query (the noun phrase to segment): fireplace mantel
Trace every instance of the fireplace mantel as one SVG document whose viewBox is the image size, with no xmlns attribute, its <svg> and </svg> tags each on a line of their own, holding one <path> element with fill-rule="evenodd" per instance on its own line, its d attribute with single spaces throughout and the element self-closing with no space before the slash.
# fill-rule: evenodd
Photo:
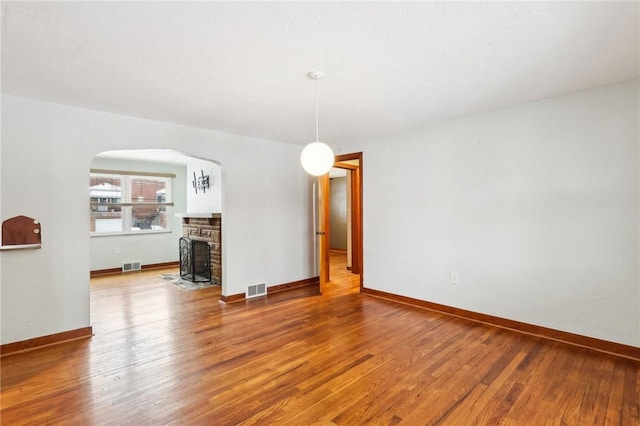
<svg viewBox="0 0 640 426">
<path fill-rule="evenodd" d="M 207 219 L 211 218 L 216 219 L 220 219 L 221 217 L 221 213 L 176 213 L 175 216 L 179 218 L 202 218 Z"/>
</svg>

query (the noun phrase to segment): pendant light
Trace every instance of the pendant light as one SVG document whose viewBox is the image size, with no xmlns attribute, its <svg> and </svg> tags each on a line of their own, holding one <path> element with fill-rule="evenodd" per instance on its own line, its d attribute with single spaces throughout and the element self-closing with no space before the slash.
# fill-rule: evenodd
<svg viewBox="0 0 640 426">
<path fill-rule="evenodd" d="M 319 71 L 312 71 L 307 74 L 307 77 L 316 81 L 316 140 L 305 147 L 301 154 L 301 163 L 306 172 L 314 176 L 320 176 L 326 174 L 333 166 L 335 159 L 332 149 L 326 144 L 318 140 L 318 92 L 317 88 L 319 79 L 324 78 L 325 74 Z"/>
</svg>

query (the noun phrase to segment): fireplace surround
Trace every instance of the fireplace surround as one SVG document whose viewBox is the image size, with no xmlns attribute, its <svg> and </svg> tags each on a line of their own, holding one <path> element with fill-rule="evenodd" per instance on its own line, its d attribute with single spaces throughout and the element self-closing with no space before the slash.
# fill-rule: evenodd
<svg viewBox="0 0 640 426">
<path fill-rule="evenodd" d="M 221 218 L 221 214 L 217 213 L 205 214 L 191 214 L 187 213 L 182 215 L 182 223 L 183 237 L 192 241 L 202 241 L 208 243 L 210 250 L 210 260 L 209 264 L 211 273 L 211 280 L 213 284 L 221 284 L 222 280 L 222 265 L 221 261 L 222 257 Z"/>
</svg>

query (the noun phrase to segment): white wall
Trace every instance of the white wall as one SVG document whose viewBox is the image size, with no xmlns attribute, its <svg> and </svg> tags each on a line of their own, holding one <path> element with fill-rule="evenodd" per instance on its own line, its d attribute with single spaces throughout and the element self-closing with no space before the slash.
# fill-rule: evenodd
<svg viewBox="0 0 640 426">
<path fill-rule="evenodd" d="M 182 235 L 182 219 L 174 217 L 174 213 L 186 211 L 187 183 L 186 166 L 150 162 L 132 161 L 96 157 L 91 164 L 91 168 L 98 169 L 159 173 L 172 173 L 176 175 L 171 190 L 174 206 L 170 215 L 171 225 L 171 232 L 133 235 L 116 235 L 94 236 L 90 237 L 90 271 L 122 267 L 122 262 L 139 261 L 144 265 L 178 261 L 178 240 Z M 120 253 L 115 253 L 117 248 Z"/>
<path fill-rule="evenodd" d="M 330 202 L 329 217 L 329 248 L 334 249 L 347 250 L 347 234 L 348 213 L 347 202 L 347 176 L 330 178 L 329 197 Z"/>
<path fill-rule="evenodd" d="M 223 195 L 223 295 L 243 293 L 248 284 L 263 281 L 272 286 L 313 276 L 312 248 L 311 243 L 310 180 L 299 165 L 300 147 L 264 140 L 64 106 L 7 95 L 2 95 L 1 207 L 2 219 L 22 214 L 41 220 L 43 248 L 39 250 L 1 253 L 2 344 L 79 328 L 90 325 L 89 292 L 90 248 L 87 207 L 87 179 L 91 162 L 96 154 L 108 150 L 131 149 L 171 149 L 200 158 L 220 161 L 226 190 Z"/>
<path fill-rule="evenodd" d="M 363 145 L 343 146 L 344 152 L 363 151 L 364 179 L 364 287 L 640 347 L 639 214 L 639 89 L 637 80 L 558 97 L 377 138 Z M 450 271 L 460 276 L 457 286 L 450 283 Z"/>
<path fill-rule="evenodd" d="M 639 89 L 637 80 L 429 126 L 421 129 L 377 138 L 364 145 L 343 146 L 343 152 L 364 151 L 364 278 L 366 287 L 640 347 L 639 213 Z M 22 213 L 42 221 L 42 250 L 0 252 L 2 344 L 89 326 L 89 245 L 87 204 L 87 175 L 93 157 L 99 152 L 116 149 L 170 149 L 222 163 L 225 186 L 223 197 L 223 294 L 244 293 L 246 285 L 264 280 L 270 285 L 311 277 L 312 269 L 309 179 L 298 165 L 299 147 L 263 140 L 63 106 L 6 95 L 2 95 L 1 198 L 2 220 Z M 448 283 L 451 270 L 460 274 L 457 286 Z"/>
<path fill-rule="evenodd" d="M 220 213 L 222 208 L 222 174 L 220 166 L 214 163 L 197 159 L 191 159 L 187 161 L 187 210 L 182 212 L 195 213 Z M 204 190 L 195 190 L 193 186 L 194 174 L 195 172 L 196 179 L 202 175 L 209 176 L 209 188 Z"/>
</svg>

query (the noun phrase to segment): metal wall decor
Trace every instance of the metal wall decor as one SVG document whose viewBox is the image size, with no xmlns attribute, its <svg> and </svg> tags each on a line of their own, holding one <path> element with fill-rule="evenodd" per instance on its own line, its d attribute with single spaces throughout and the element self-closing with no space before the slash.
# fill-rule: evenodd
<svg viewBox="0 0 640 426">
<path fill-rule="evenodd" d="M 197 176 L 195 170 L 193 173 L 193 178 L 192 185 L 197 195 L 198 191 L 199 190 L 206 194 L 206 189 L 210 189 L 210 175 L 204 175 L 204 171 L 201 169 L 201 176 Z"/>
</svg>

